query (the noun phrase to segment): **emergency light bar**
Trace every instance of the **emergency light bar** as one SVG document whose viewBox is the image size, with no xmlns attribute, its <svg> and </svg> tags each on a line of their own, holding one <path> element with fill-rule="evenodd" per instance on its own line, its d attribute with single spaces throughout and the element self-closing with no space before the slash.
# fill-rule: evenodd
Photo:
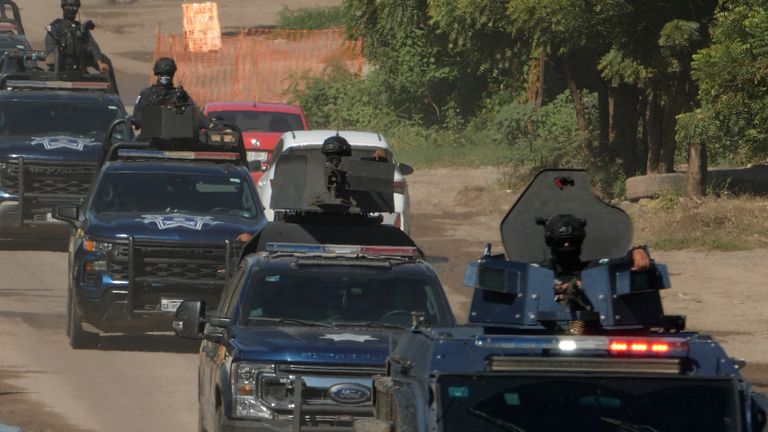
<svg viewBox="0 0 768 432">
<path fill-rule="evenodd" d="M 284 243 L 269 242 L 266 246 L 266 252 L 273 252 L 319 254 L 348 255 L 385 256 L 414 257 L 418 257 L 418 248 L 406 246 L 401 247 L 397 246 L 370 246 L 348 245 L 318 244 Z"/>
<path fill-rule="evenodd" d="M 8 89 L 19 88 L 42 89 L 66 89 L 70 90 L 74 89 L 87 90 L 109 90 L 111 87 L 108 82 L 95 82 L 75 81 L 77 82 L 60 81 L 10 80 L 6 80 L 5 85 Z"/>
<path fill-rule="evenodd" d="M 673 337 L 622 337 L 600 336 L 479 336 L 474 339 L 477 347 L 498 348 L 517 350 L 548 350 L 554 352 L 569 353 L 592 350 L 606 351 L 611 354 L 617 356 L 645 355 L 678 357 L 687 355 L 688 349 L 688 343 L 686 339 Z"/>
<path fill-rule="evenodd" d="M 234 161 L 239 160 L 241 156 L 237 153 L 227 152 L 201 152 L 179 151 L 146 150 L 128 149 L 121 149 L 117 151 L 119 157 L 147 158 L 158 159 L 196 160 L 211 160 Z"/>
</svg>

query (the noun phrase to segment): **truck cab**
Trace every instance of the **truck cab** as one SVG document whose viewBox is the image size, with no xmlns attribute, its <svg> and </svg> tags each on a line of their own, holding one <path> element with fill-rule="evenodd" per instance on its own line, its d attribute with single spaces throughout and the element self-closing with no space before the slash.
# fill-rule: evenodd
<svg viewBox="0 0 768 432">
<path fill-rule="evenodd" d="M 489 247 L 479 260 L 468 265 L 464 284 L 475 291 L 466 327 L 418 329 L 403 335 L 387 361 L 387 372 L 374 380 L 375 419 L 356 422 L 355 431 L 645 431 L 762 431 L 766 423 L 765 396 L 755 393 L 740 372 L 746 362 L 730 357 L 712 337 L 685 330 L 685 317 L 664 314 L 659 291 L 670 287 L 666 266 L 655 262 L 644 271 L 635 271 L 625 253 L 631 246 L 631 222 L 625 212 L 604 203 L 591 193 L 589 177 L 579 170 L 546 170 L 538 174 L 513 205 L 501 225 L 505 254 L 494 255 Z M 557 289 L 563 279 L 553 264 L 543 231 L 536 219 L 567 214 L 585 218 L 587 230 L 581 252 L 583 264 L 578 273 L 578 288 L 561 297 Z"/>
</svg>

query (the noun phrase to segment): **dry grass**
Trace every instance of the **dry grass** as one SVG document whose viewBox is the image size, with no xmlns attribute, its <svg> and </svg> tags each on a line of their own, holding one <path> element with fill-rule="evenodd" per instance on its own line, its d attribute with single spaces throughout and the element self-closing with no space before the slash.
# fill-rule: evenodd
<svg viewBox="0 0 768 432">
<path fill-rule="evenodd" d="M 768 248 L 768 197 L 738 196 L 726 196 L 692 200 L 674 192 L 668 192 L 653 200 L 646 199 L 636 203 L 624 202 L 619 205 L 631 216 L 634 227 L 634 244 L 646 244 L 656 250 L 679 250 L 683 249 L 729 251 Z M 472 210 L 483 216 L 500 221 L 516 198 L 518 192 L 507 189 L 507 178 L 503 175 L 495 184 L 475 185 L 466 185 L 457 193 L 451 206 L 455 210 Z M 494 225 L 490 230 L 495 230 L 498 225 Z"/>
<path fill-rule="evenodd" d="M 696 201 L 670 194 L 662 196 L 654 200 L 642 200 L 637 203 L 623 203 L 622 207 L 631 215 L 634 225 L 636 243 L 647 244 L 656 250 L 671 250 L 690 249 L 727 251 L 736 250 L 747 250 L 768 247 L 768 197 L 748 197 L 708 198 Z"/>
</svg>

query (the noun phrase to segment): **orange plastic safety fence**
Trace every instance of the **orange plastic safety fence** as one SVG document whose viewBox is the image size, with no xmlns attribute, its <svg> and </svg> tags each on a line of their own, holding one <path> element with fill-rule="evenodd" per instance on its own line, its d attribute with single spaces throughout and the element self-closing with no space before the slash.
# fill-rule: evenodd
<svg viewBox="0 0 768 432">
<path fill-rule="evenodd" d="M 198 104 L 221 101 L 245 101 L 286 102 L 289 96 L 285 93 L 295 77 L 304 75 L 319 76 L 330 64 L 339 63 L 359 76 L 363 69 L 362 40 L 348 40 L 341 29 L 323 30 L 296 30 L 250 29 L 233 36 L 222 36 L 222 46 L 220 50 L 201 53 L 188 51 L 183 35 L 166 35 L 158 33 L 154 58 L 167 57 L 174 58 L 177 64 L 176 85 L 181 84 Z M 150 77 L 150 82 L 154 82 L 154 77 Z"/>
</svg>

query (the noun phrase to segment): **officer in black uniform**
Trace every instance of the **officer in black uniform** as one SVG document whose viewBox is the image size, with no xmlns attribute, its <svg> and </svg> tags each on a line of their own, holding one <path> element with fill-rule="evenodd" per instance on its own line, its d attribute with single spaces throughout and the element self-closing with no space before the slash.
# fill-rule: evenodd
<svg viewBox="0 0 768 432">
<path fill-rule="evenodd" d="M 58 62 L 58 71 L 81 71 L 85 72 L 88 67 L 92 67 L 107 75 L 111 71 L 110 62 L 105 57 L 89 31 L 96 27 L 92 21 L 81 23 L 76 19 L 80 6 L 80 0 L 61 0 L 61 7 L 63 11 L 63 18 L 56 19 L 48 27 L 45 42 L 46 48 L 49 58 L 47 62 L 52 69 L 56 68 Z"/>
<path fill-rule="evenodd" d="M 146 108 L 150 106 L 181 107 L 186 106 L 193 106 L 194 102 L 185 90 L 180 85 L 175 87 L 173 81 L 177 68 L 175 61 L 170 58 L 164 57 L 157 60 L 154 66 L 153 71 L 157 79 L 155 83 L 142 91 L 135 102 L 134 111 L 134 117 L 140 128 L 142 117 Z"/>
</svg>

